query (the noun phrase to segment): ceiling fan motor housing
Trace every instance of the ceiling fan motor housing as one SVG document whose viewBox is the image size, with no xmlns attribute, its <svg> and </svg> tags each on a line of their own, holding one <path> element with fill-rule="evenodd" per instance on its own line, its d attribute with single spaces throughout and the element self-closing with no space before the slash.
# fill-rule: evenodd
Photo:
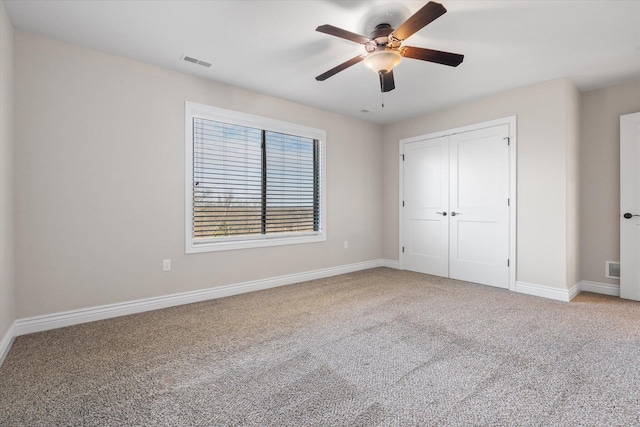
<svg viewBox="0 0 640 427">
<path fill-rule="evenodd" d="M 377 25 L 374 30 L 369 35 L 371 42 L 366 44 L 366 48 L 367 52 L 372 52 L 376 50 L 383 50 L 387 48 L 395 48 L 399 46 L 399 43 L 397 43 L 398 46 L 394 45 L 394 41 L 392 37 L 389 37 L 394 30 L 391 25 L 386 23 L 382 23 Z"/>
</svg>

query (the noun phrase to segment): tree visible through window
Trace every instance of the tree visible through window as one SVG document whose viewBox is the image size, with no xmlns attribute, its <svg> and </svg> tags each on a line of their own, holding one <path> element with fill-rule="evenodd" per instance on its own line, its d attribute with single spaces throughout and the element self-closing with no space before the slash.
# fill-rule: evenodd
<svg viewBox="0 0 640 427">
<path fill-rule="evenodd" d="M 193 122 L 193 239 L 227 239 L 261 235 L 288 235 L 301 233 L 318 232 L 320 225 L 320 161 L 319 140 L 194 117 Z"/>
</svg>

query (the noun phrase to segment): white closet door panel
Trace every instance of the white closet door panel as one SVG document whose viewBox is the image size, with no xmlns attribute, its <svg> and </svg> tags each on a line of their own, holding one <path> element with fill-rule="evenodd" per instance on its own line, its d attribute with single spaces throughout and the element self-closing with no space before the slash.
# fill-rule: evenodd
<svg viewBox="0 0 640 427">
<path fill-rule="evenodd" d="M 450 183 L 451 187 L 450 200 L 450 231 L 449 274 L 452 278 L 501 287 L 508 288 L 509 226 L 509 168 L 508 125 L 503 125 L 490 128 L 453 135 L 450 140 Z"/>
<path fill-rule="evenodd" d="M 449 179 L 449 159 L 448 138 L 437 138 L 406 144 L 404 148 L 403 180 L 404 184 L 403 230 L 404 253 L 403 257 L 404 269 L 440 276 L 448 276 L 448 217 L 445 213 L 448 209 Z"/>
</svg>

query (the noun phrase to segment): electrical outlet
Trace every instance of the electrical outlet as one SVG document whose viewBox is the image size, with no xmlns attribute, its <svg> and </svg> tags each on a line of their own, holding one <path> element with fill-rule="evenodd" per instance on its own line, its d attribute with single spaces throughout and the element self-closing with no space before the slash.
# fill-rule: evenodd
<svg viewBox="0 0 640 427">
<path fill-rule="evenodd" d="M 349 245 L 349 242 L 345 240 L 344 243 L 344 249 L 348 249 Z"/>
<path fill-rule="evenodd" d="M 169 259 L 164 259 L 163 262 L 163 271 L 170 271 L 171 269 L 171 260 Z"/>
</svg>

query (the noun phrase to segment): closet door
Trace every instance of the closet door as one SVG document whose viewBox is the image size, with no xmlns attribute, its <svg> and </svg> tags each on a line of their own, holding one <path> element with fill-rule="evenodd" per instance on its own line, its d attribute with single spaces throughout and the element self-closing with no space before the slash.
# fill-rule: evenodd
<svg viewBox="0 0 640 427">
<path fill-rule="evenodd" d="M 440 276 L 448 276 L 449 240 L 448 206 L 449 190 L 449 148 L 448 137 L 439 138 L 409 143 L 404 146 L 403 179 L 403 190 L 404 205 L 402 209 L 403 233 L 403 268 L 410 270 Z"/>
<path fill-rule="evenodd" d="M 509 151 L 508 141 L 509 131 L 508 124 L 489 128 L 452 135 L 450 139 L 450 204 L 449 277 L 499 287 L 508 288 L 509 278 L 508 260 L 509 256 Z"/>
</svg>

